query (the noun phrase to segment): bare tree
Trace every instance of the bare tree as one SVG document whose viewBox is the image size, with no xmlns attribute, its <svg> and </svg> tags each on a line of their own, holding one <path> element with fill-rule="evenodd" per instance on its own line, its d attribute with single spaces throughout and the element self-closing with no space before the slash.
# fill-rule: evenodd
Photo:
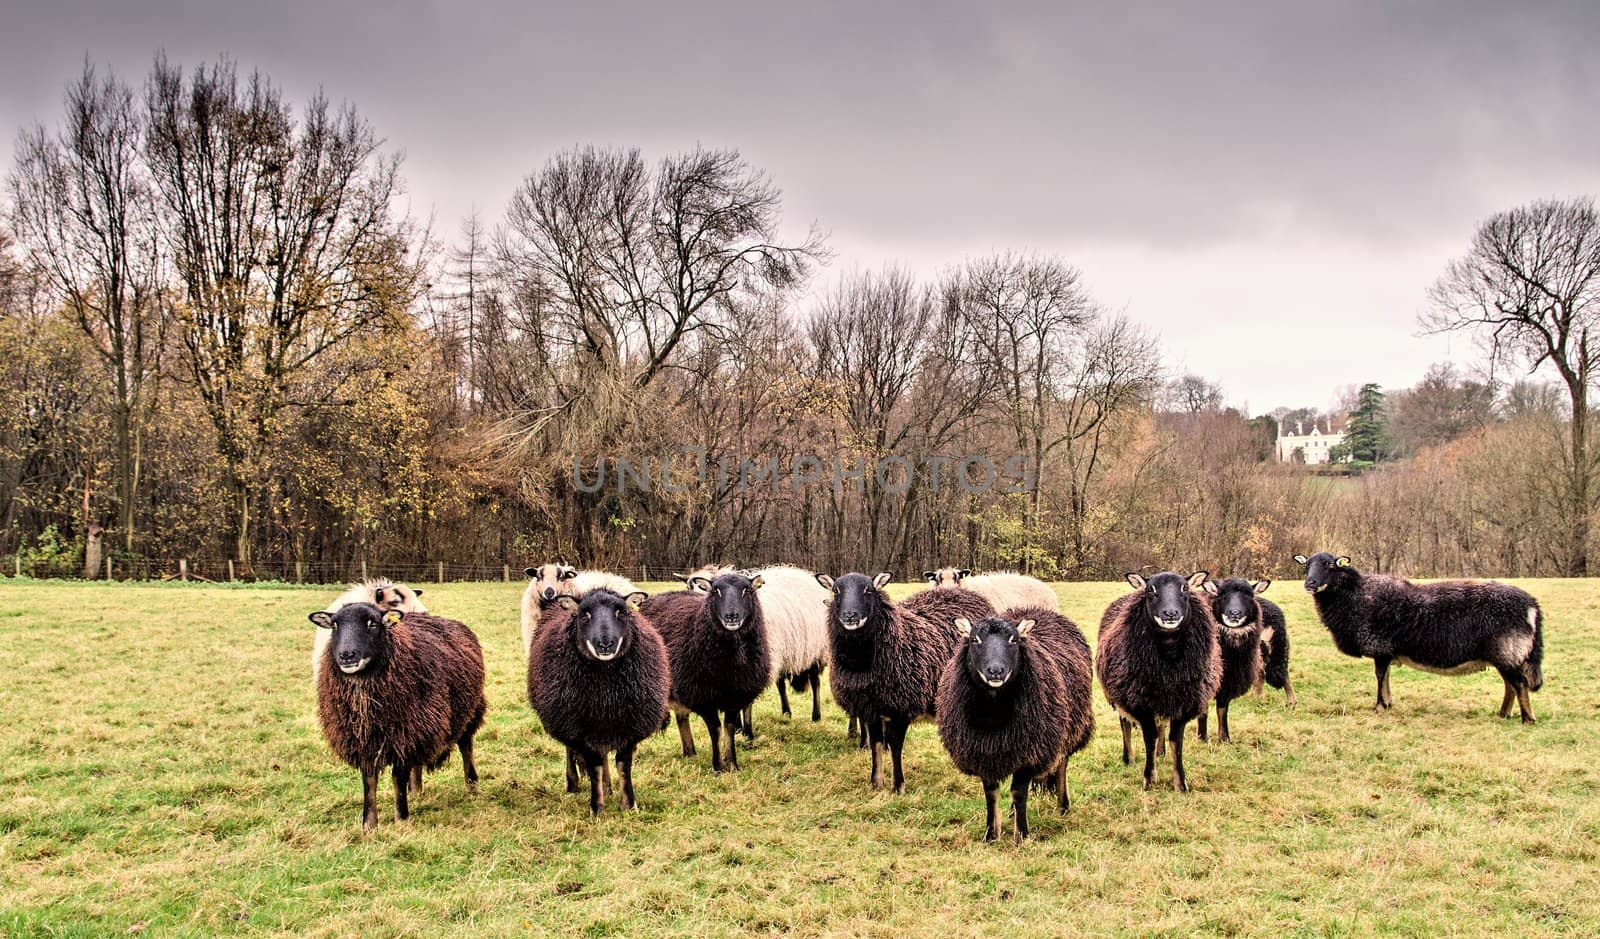
<svg viewBox="0 0 1600 939">
<path fill-rule="evenodd" d="M 1451 262 L 1430 292 L 1431 309 L 1422 317 L 1425 327 L 1433 331 L 1470 331 L 1486 344 L 1492 362 L 1526 365 L 1530 373 L 1553 367 L 1565 386 L 1570 404 L 1570 439 L 1566 481 L 1569 529 L 1564 573 L 1574 577 L 1587 575 L 1591 519 L 1596 503 L 1596 458 L 1588 440 L 1589 396 L 1600 348 L 1591 348 L 1590 335 L 1600 318 L 1600 221 L 1591 198 L 1541 201 L 1494 215 L 1479 226 L 1467 254 Z"/>
<path fill-rule="evenodd" d="M 229 61 L 197 68 L 186 82 L 182 70 L 158 58 L 149 81 L 148 160 L 170 222 L 171 251 L 184 297 L 177 324 L 191 377 L 215 429 L 230 494 L 230 528 L 236 556 L 248 562 L 252 555 L 250 535 L 267 454 L 285 409 L 334 403 L 326 388 L 297 388 L 304 369 L 327 351 L 394 316 L 405 316 L 420 287 L 420 266 L 410 254 L 414 238 L 405 222 L 392 219 L 389 206 L 399 187 L 398 157 L 382 154 L 376 134 L 350 105 L 334 111 L 321 95 L 310 100 L 298 116 L 266 77 L 257 72 L 241 83 Z"/>
<path fill-rule="evenodd" d="M 1167 410 L 1185 414 L 1215 413 L 1221 410 L 1223 392 L 1217 384 L 1197 374 L 1189 373 L 1169 382 L 1164 389 L 1163 403 Z"/>
<path fill-rule="evenodd" d="M 125 549 L 133 550 L 145 427 L 150 417 L 150 380 L 158 371 L 163 327 L 161 268 L 149 181 L 141 160 L 145 123 L 130 88 L 112 76 L 101 77 L 87 64 L 77 82 L 67 89 L 62 127 L 53 133 L 39 125 L 19 135 L 15 166 L 9 179 L 14 224 L 36 268 L 43 272 L 93 346 L 109 381 L 119 526 Z"/>
</svg>

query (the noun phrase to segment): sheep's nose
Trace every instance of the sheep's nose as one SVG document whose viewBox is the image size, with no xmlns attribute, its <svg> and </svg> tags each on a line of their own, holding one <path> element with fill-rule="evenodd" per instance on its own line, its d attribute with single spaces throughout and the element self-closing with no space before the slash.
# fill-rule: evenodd
<svg viewBox="0 0 1600 939">
<path fill-rule="evenodd" d="M 1181 615 L 1180 611 L 1176 609 L 1166 609 L 1160 612 L 1160 618 L 1169 621 L 1179 619 Z"/>
<path fill-rule="evenodd" d="M 555 593 L 554 589 L 550 587 L 545 587 L 542 592 L 542 597 L 547 600 L 555 598 Z"/>
</svg>

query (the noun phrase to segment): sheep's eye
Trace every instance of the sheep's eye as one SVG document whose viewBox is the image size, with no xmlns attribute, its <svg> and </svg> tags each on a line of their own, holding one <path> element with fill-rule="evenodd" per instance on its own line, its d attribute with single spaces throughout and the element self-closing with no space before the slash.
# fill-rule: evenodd
<svg viewBox="0 0 1600 939">
<path fill-rule="evenodd" d="M 981 645 L 982 640 L 980 636 L 974 633 L 971 637 L 971 642 L 975 645 Z"/>
<path fill-rule="evenodd" d="M 366 626 L 370 629 L 376 629 L 379 624 L 375 621 L 369 621 Z"/>
<path fill-rule="evenodd" d="M 1018 638 L 1014 635 L 1007 638 L 1010 645 L 1014 645 L 1018 643 Z"/>
</svg>

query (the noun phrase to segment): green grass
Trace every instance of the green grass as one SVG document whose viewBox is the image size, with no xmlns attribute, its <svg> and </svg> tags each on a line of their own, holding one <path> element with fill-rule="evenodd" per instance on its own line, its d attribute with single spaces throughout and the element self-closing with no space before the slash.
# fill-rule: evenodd
<svg viewBox="0 0 1600 939">
<path fill-rule="evenodd" d="M 1600 934 L 1600 774 L 1594 759 L 1600 644 L 1596 581 L 1525 581 L 1547 610 L 1546 690 L 1534 696 L 1537 726 L 1495 719 L 1502 685 L 1493 671 L 1453 678 L 1396 670 L 1393 712 L 1373 715 L 1371 663 L 1339 657 L 1295 583 L 1271 590 L 1289 615 L 1299 709 L 1288 711 L 1279 692 L 1233 707 L 1234 744 L 1187 747 L 1192 794 L 1140 790 L 1138 768 L 1120 765 L 1117 722 L 1096 691 L 1098 736 L 1072 763 L 1073 810 L 1065 818 L 1035 799 L 1031 842 L 983 844 L 981 786 L 953 771 L 930 724 L 915 725 L 908 740 L 906 795 L 868 791 L 866 755 L 846 742 L 842 715 L 825 700 L 823 723 L 782 720 L 770 693 L 757 708 L 758 742 L 741 752 L 742 772 L 713 778 L 707 753 L 683 760 L 673 731 L 645 742 L 636 763 L 641 811 L 589 820 L 586 799 L 563 793 L 560 753 L 524 702 L 516 584 L 428 585 L 430 607 L 472 625 L 486 646 L 491 712 L 477 744 L 481 791 L 468 795 L 456 760 L 430 779 L 409 824 L 396 824 L 386 784 L 379 829 L 361 835 L 359 775 L 331 757 L 315 721 L 306 615 L 332 595 L 327 589 L 8 582 L 0 586 L 0 935 L 164 935 L 240 931 L 327 935 L 427 933 L 605 935 L 849 934 L 958 936 L 1010 929 L 1138 935 Z M 1063 609 L 1090 633 L 1120 584 L 1062 585 Z"/>
</svg>

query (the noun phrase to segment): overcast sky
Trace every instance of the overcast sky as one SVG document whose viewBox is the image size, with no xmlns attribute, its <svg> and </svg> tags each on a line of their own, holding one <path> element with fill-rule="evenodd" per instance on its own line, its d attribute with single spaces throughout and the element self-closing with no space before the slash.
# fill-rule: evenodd
<svg viewBox="0 0 1600 939">
<path fill-rule="evenodd" d="M 450 237 L 474 206 L 494 222 L 520 179 L 555 151 L 580 143 L 641 147 L 650 157 L 700 144 L 737 147 L 781 186 L 795 231 L 819 222 L 837 257 L 822 279 L 895 261 L 930 275 L 969 255 L 1016 248 L 1056 253 L 1080 267 L 1096 296 L 1160 333 L 1168 365 L 1219 380 L 1230 401 L 1260 413 L 1277 405 L 1329 405 L 1338 386 L 1368 381 L 1405 387 L 1437 359 L 1477 360 L 1470 341 L 1416 335 L 1425 290 L 1486 214 L 1535 198 L 1600 192 L 1600 4 L 1445 3 L 1236 5 L 1184 3 L 1114 13 L 947 3 L 594 3 L 270 2 L 5 0 L 0 29 L 0 168 L 20 126 L 58 120 L 62 90 L 89 58 L 140 84 L 157 49 L 186 66 L 224 54 L 268 73 L 298 100 L 317 88 L 356 104 L 405 160 L 413 211 Z"/>
</svg>

